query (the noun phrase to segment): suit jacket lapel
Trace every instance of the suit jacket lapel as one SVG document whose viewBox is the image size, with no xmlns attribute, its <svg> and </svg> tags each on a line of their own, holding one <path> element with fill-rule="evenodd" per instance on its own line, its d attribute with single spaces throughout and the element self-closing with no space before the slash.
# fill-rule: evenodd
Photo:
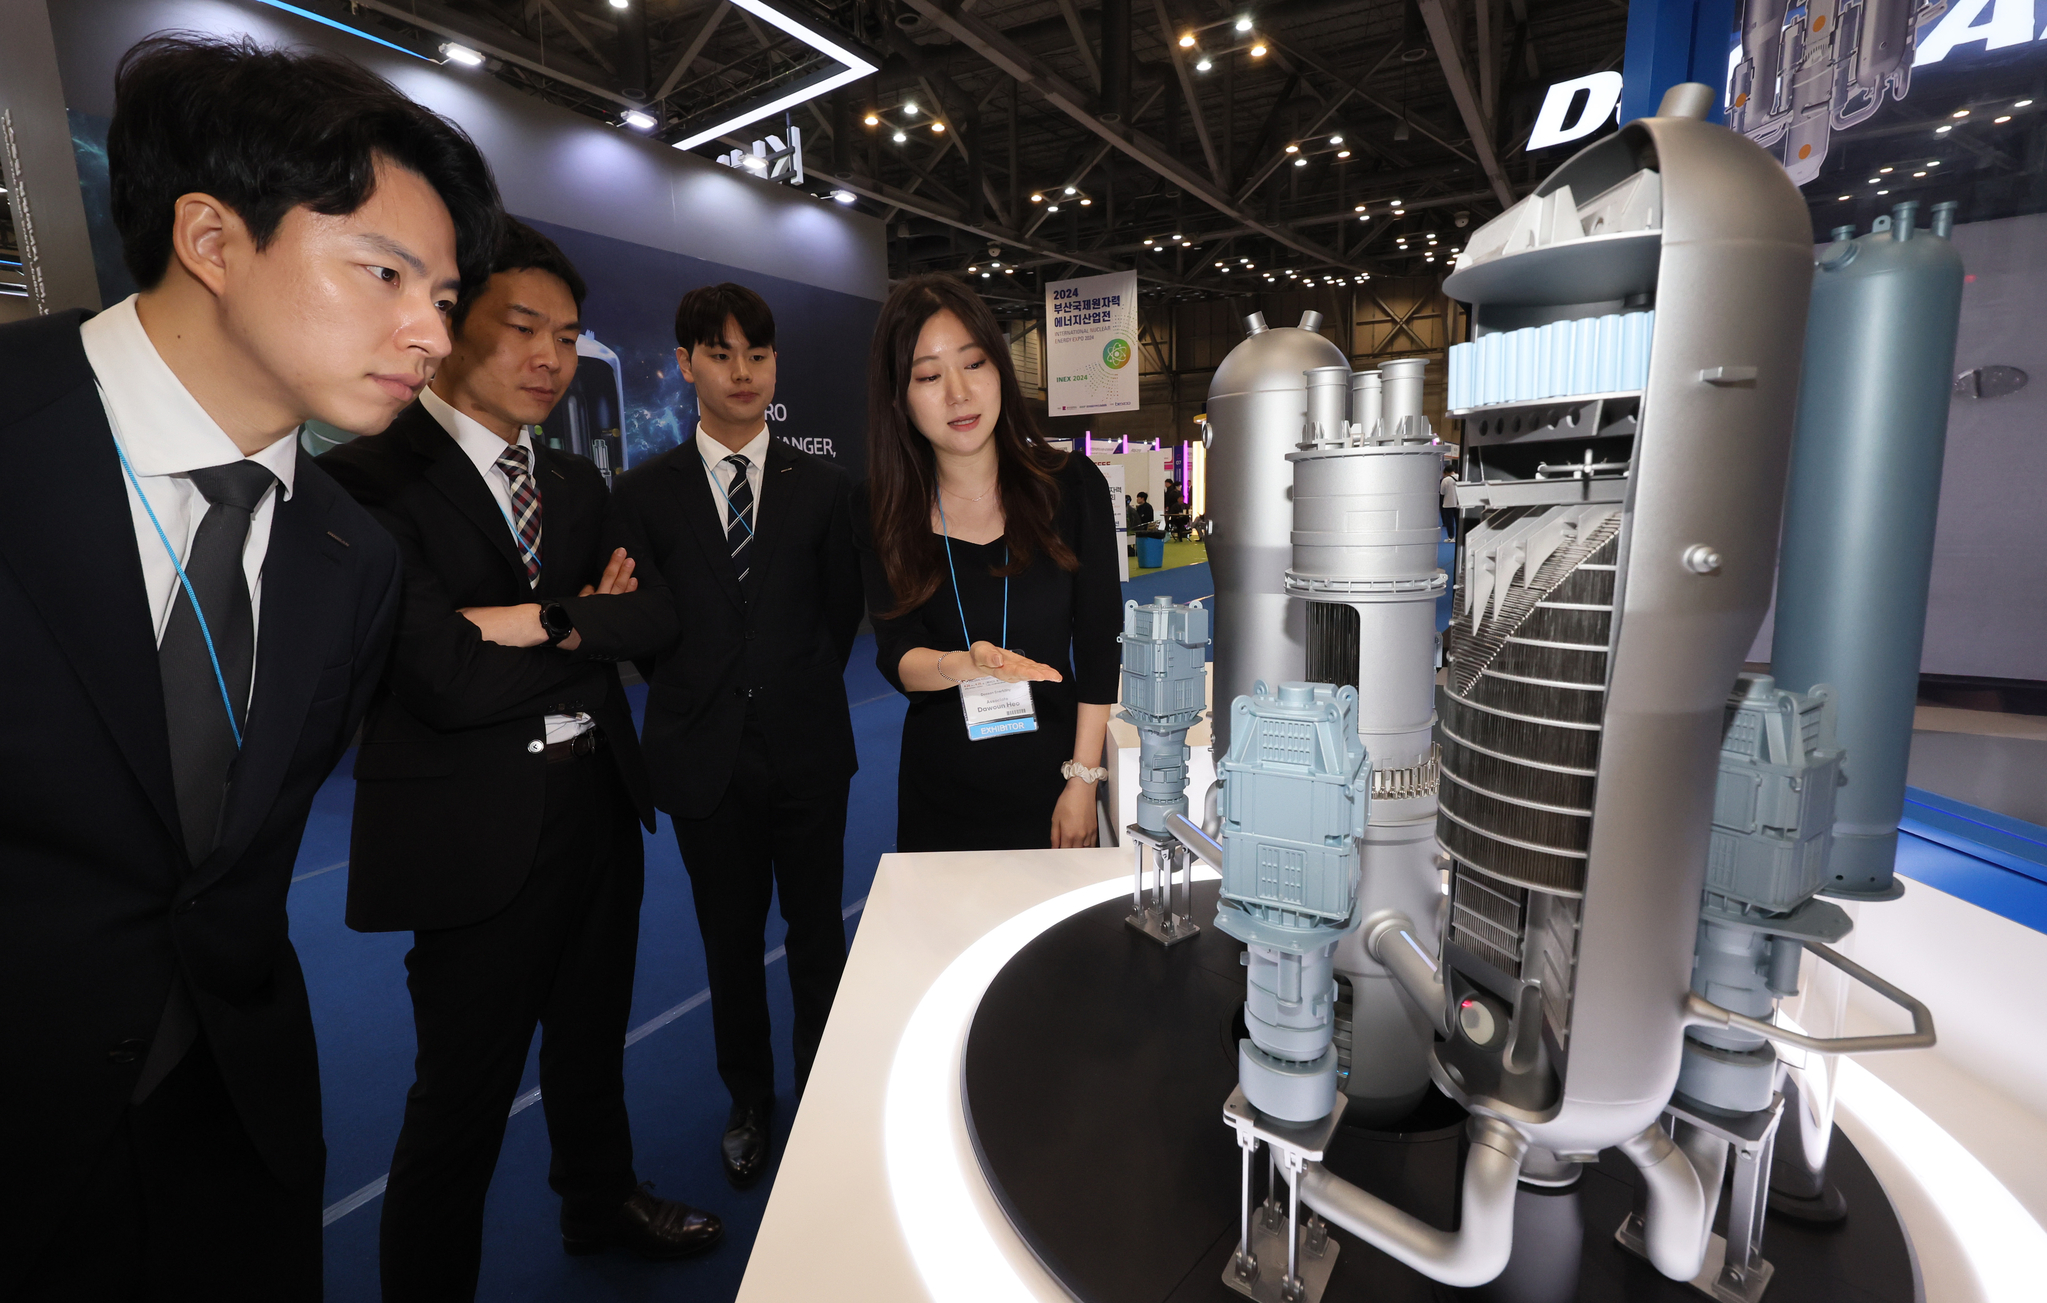
<svg viewBox="0 0 2047 1303">
<path fill-rule="evenodd" d="M 522 587 L 527 583 L 526 565 L 512 534 L 511 527 L 469 456 L 423 407 L 414 408 L 419 418 L 408 432 L 416 450 L 433 459 L 424 477 L 445 495 L 459 511 L 483 532 L 516 575 Z M 545 561 L 545 497 L 543 492 L 541 558 Z"/>
<path fill-rule="evenodd" d="M 57 366 L 76 366 L 76 382 L 63 396 L 0 431 L 0 446 L 18 491 L 0 516 L 0 563 L 7 566 L 66 655 L 152 805 L 174 837 L 179 831 L 155 638 L 131 516 L 110 429 L 73 324 L 68 347 L 53 350 Z"/>
<path fill-rule="evenodd" d="M 262 597 L 253 681 L 242 750 L 233 769 L 220 842 L 199 869 L 196 887 L 203 889 L 235 863 L 259 831 L 273 804 L 297 747 L 313 693 L 321 674 L 331 620 L 350 613 L 335 590 L 342 575 L 347 545 L 325 532 L 328 503 L 309 459 L 301 451 L 294 496 L 277 504 L 263 566 Z"/>
<path fill-rule="evenodd" d="M 743 607 L 744 599 L 731 564 L 725 533 L 703 466 L 702 451 L 692 442 L 688 445 L 689 455 L 677 458 L 673 466 L 683 478 L 681 494 L 684 515 L 688 519 L 702 546 L 706 568 L 734 605 Z"/>
<path fill-rule="evenodd" d="M 752 581 L 758 591 L 778 550 L 778 544 L 787 532 L 791 512 L 797 508 L 797 490 L 801 476 L 795 458 L 784 444 L 770 435 L 763 468 L 760 504 L 755 511 L 757 526 L 752 547 Z"/>
</svg>

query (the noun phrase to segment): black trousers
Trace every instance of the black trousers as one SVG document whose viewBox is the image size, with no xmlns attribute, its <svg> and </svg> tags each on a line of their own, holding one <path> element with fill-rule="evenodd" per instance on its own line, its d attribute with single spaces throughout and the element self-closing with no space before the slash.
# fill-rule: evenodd
<svg viewBox="0 0 2047 1303">
<path fill-rule="evenodd" d="M 644 880 L 644 849 L 638 824 L 609 753 L 550 764 L 538 851 L 518 896 L 499 914 L 471 926 L 417 933 L 406 961 L 417 1034 L 415 1072 L 384 1198 L 380 1235 L 383 1297 L 388 1303 L 473 1299 L 479 1272 L 485 1198 L 537 1022 L 542 1030 L 539 1073 L 552 1155 L 548 1183 L 562 1197 L 564 1217 L 597 1215 L 614 1209 L 636 1188 L 622 1070 Z"/>
<path fill-rule="evenodd" d="M 52 1242 L 27 1272 L 14 1303 L 137 1303 L 192 1299 L 278 1303 L 320 1300 L 322 1289 L 321 1191 L 317 1183 L 300 1190 L 285 1187 L 266 1168 L 243 1128 L 203 1035 L 145 1101 L 130 1106 L 98 1154 L 84 1188 L 67 1211 Z"/>
<path fill-rule="evenodd" d="M 707 960 L 718 1070 L 736 1105 L 766 1104 L 774 1097 L 774 1074 L 762 939 L 772 894 L 779 888 L 780 911 L 787 925 L 786 951 L 794 1002 L 794 1071 L 799 1095 L 807 1082 L 845 963 L 844 918 L 841 909 L 848 782 L 822 794 L 788 795 L 771 770 L 768 738 L 749 715 L 729 788 L 719 806 L 705 819 L 674 819 L 678 844 L 689 875 Z"/>
</svg>

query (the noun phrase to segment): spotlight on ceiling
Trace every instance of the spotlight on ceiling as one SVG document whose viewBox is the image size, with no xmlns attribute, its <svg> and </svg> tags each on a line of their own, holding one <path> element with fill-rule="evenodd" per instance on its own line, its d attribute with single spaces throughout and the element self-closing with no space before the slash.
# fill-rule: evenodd
<svg viewBox="0 0 2047 1303">
<path fill-rule="evenodd" d="M 1344 137 L 1339 134 L 1330 136 L 1328 143 L 1333 146 L 1341 146 L 1344 142 Z"/>
<path fill-rule="evenodd" d="M 624 10 L 628 8 L 629 4 L 629 0 L 609 0 L 611 7 L 616 10 Z"/>
<path fill-rule="evenodd" d="M 1181 36 L 1178 41 L 1179 47 L 1183 49 L 1190 49 L 1194 47 L 1196 43 L 1196 37 L 1191 33 L 1186 33 Z"/>
<path fill-rule="evenodd" d="M 879 125 L 880 119 L 877 114 L 869 112 L 864 118 L 864 124 L 870 127 Z"/>
<path fill-rule="evenodd" d="M 620 117 L 624 125 L 640 130 L 650 130 L 657 125 L 656 118 L 638 109 L 626 109 Z"/>
<path fill-rule="evenodd" d="M 471 67 L 481 67 L 486 61 L 485 56 L 475 50 L 452 42 L 441 45 L 441 51 L 448 61 Z"/>
<path fill-rule="evenodd" d="M 843 205 L 849 205 L 855 203 L 857 197 L 850 191 L 841 188 L 832 190 L 830 198 Z"/>
<path fill-rule="evenodd" d="M 1058 212 L 1060 207 L 1058 204 L 1054 203 L 1047 206 L 1047 211 L 1053 213 Z"/>
<path fill-rule="evenodd" d="M 1252 29 L 1252 20 L 1247 16 L 1242 16 L 1235 22 L 1235 31 L 1242 33 L 1249 33 Z"/>
<path fill-rule="evenodd" d="M 1267 52 L 1267 47 L 1264 43 L 1253 44 L 1248 53 L 1254 58 L 1263 58 Z"/>
<path fill-rule="evenodd" d="M 930 128 L 933 133 L 937 134 L 941 134 L 946 130 L 944 122 L 934 121 Z"/>
<path fill-rule="evenodd" d="M 902 144 L 906 142 L 908 138 L 905 132 L 899 130 L 893 133 L 892 139 L 894 143 Z"/>
<path fill-rule="evenodd" d="M 1212 61 L 1204 55 L 1195 65 L 1196 71 L 1204 73 L 1211 70 L 1213 66 Z"/>
<path fill-rule="evenodd" d="M 1091 206 L 1092 200 L 1088 197 L 1083 197 L 1079 200 L 1080 206 Z"/>
<path fill-rule="evenodd" d="M 1296 143 L 1290 143 L 1285 146 L 1284 152 L 1290 155 L 1298 153 L 1300 146 Z"/>
<path fill-rule="evenodd" d="M 1063 193 L 1067 196 L 1074 196 L 1077 192 L 1076 186 L 1068 185 L 1063 188 Z"/>
<path fill-rule="evenodd" d="M 905 115 L 913 117 L 917 115 L 919 111 L 918 106 L 912 101 L 906 101 L 902 106 L 902 110 Z"/>
<path fill-rule="evenodd" d="M 1030 201 L 1034 203 L 1041 203 L 1045 200 L 1042 192 L 1035 192 L 1030 196 Z"/>
<path fill-rule="evenodd" d="M 1294 165 L 1297 167 L 1305 167 L 1309 161 L 1305 158 L 1297 158 Z"/>
<path fill-rule="evenodd" d="M 1351 151 L 1344 149 L 1337 152 L 1336 157 L 1339 159 L 1348 159 L 1351 155 Z"/>
</svg>

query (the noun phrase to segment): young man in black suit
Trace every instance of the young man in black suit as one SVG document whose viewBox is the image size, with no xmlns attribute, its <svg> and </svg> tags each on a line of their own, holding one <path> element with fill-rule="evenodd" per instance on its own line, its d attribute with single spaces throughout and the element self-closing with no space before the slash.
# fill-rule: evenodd
<svg viewBox="0 0 2047 1303">
<path fill-rule="evenodd" d="M 382 670 L 399 599 L 399 556 L 390 538 L 296 447 L 295 429 L 308 418 L 373 435 L 409 403 L 450 347 L 445 320 L 463 273 L 481 279 L 500 218 L 489 169 L 464 135 L 351 63 L 328 57 L 176 35 L 143 42 L 122 61 L 109 140 L 113 214 L 140 294 L 94 316 L 74 311 L 0 327 L 0 447 L 10 486 L 0 517 L 0 605 L 10 612 L 7 708 L 0 713 L 0 1180 L 0 1296 L 13 1300 L 151 1299 L 312 1300 L 321 1296 L 323 1142 L 314 1034 L 303 978 L 287 934 L 286 893 L 312 797 L 348 744 Z"/>
<path fill-rule="evenodd" d="M 717 1218 L 641 1190 L 634 1172 L 621 1075 L 644 881 L 640 824 L 655 826 L 647 777 L 615 662 L 671 643 L 678 612 L 658 584 L 640 590 L 626 549 L 605 547 L 607 488 L 592 462 L 534 438 L 573 378 L 584 282 L 550 239 L 510 221 L 487 283 L 457 306 L 454 353 L 384 437 L 342 445 L 320 461 L 399 540 L 406 584 L 389 678 L 373 703 L 358 759 L 347 921 L 357 931 L 413 930 L 416 942 L 406 958 L 417 1033 L 416 1071 L 384 1198 L 381 1233 L 382 1294 L 387 1303 L 472 1299 L 478 1282 L 485 1197 L 536 1024 L 541 1027 L 540 1075 L 565 1247 L 574 1254 L 619 1247 L 656 1259 L 706 1250 L 721 1234 Z"/>
<path fill-rule="evenodd" d="M 860 570 L 852 545 L 849 478 L 837 467 L 770 437 L 764 415 L 775 394 L 774 320 L 764 300 L 743 286 L 727 283 L 691 290 L 680 302 L 676 323 L 680 372 L 695 388 L 700 420 L 694 438 L 623 477 L 615 508 L 673 594 L 681 637 L 651 660 L 644 740 L 657 806 L 671 814 L 690 879 L 708 966 L 718 1067 L 733 1102 L 720 1150 L 729 1180 L 742 1189 L 757 1180 L 767 1165 L 775 1093 L 762 938 L 771 895 L 778 888 L 795 1009 L 794 1068 L 799 1097 L 809 1074 L 844 964 L 843 844 L 849 782 L 857 766 L 843 676 L 863 607 Z"/>
</svg>

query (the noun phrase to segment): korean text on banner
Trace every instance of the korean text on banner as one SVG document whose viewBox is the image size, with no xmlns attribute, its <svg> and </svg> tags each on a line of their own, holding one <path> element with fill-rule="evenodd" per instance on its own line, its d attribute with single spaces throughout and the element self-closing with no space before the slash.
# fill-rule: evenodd
<svg viewBox="0 0 2047 1303">
<path fill-rule="evenodd" d="M 1050 283 L 1047 287 L 1045 367 L 1048 411 L 1053 416 L 1133 410 L 1139 407 L 1138 308 L 1136 274 L 1132 270 Z"/>
</svg>

